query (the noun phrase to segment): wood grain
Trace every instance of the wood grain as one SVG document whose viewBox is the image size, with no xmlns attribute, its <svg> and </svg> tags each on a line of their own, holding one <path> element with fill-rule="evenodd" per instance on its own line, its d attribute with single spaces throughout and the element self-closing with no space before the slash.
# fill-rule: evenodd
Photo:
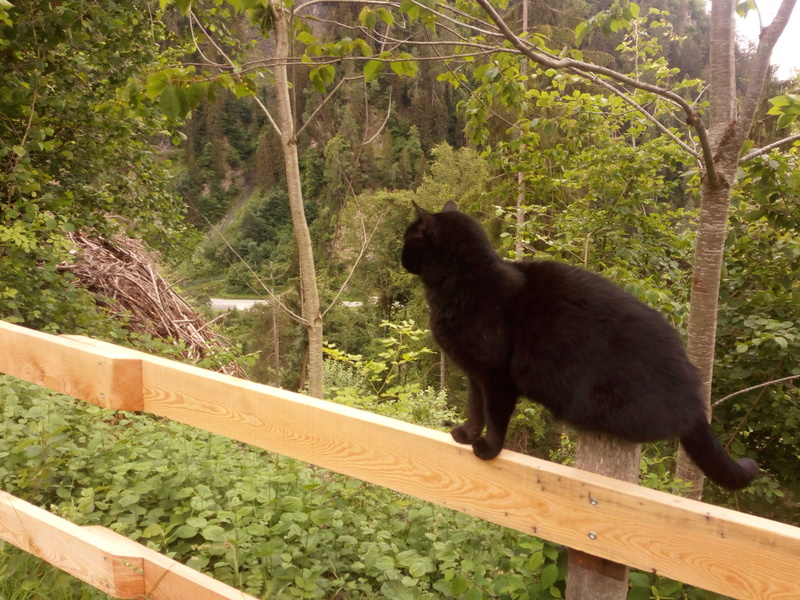
<svg viewBox="0 0 800 600">
<path fill-rule="evenodd" d="M 257 600 L 257 599 L 180 563 L 108 529 L 101 527 L 87 527 L 86 529 L 95 535 L 141 556 L 143 561 L 144 581 L 144 597 L 148 600 Z"/>
<path fill-rule="evenodd" d="M 470 448 L 456 444 L 447 434 L 159 358 L 125 350 L 125 356 L 141 360 L 143 410 L 424 499 L 615 562 L 628 565 L 743 600 L 797 600 L 800 596 L 800 529 L 772 521 L 624 483 L 595 474 L 506 451 L 493 461 L 483 462 L 473 456 Z M 73 338 L 72 343 L 90 346 L 95 353 L 118 352 L 112 345 Z"/>
<path fill-rule="evenodd" d="M 144 358 L 143 362 L 144 402 L 147 411 L 402 492 L 619 563 L 652 572 L 742 600 L 797 600 L 800 596 L 800 529 L 652 490 L 583 471 L 507 451 L 488 463 L 475 458 L 470 448 L 456 444 L 449 435 L 320 400 L 163 360 Z"/>
<path fill-rule="evenodd" d="M 0 538 L 32 554 L 116 598 L 137 598 L 145 591 L 142 573 L 142 561 L 139 555 L 114 542 L 99 538 L 92 533 L 46 511 L 12 496 L 0 490 Z"/>
<path fill-rule="evenodd" d="M 101 350 L 94 346 L 64 337 L 47 334 L 0 321 L 0 372 L 103 407 L 120 410 L 142 410 L 141 362 L 115 346 L 107 347 Z"/>
</svg>

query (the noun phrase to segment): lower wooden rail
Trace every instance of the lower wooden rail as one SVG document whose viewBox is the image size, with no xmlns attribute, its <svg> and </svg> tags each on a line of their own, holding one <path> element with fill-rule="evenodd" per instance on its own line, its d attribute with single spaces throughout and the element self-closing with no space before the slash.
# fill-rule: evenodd
<svg viewBox="0 0 800 600">
<path fill-rule="evenodd" d="M 597 556 L 743 600 L 798 600 L 800 593 L 800 528 L 656 491 L 505 450 L 496 459 L 485 462 L 474 457 L 470 448 L 455 443 L 447 434 L 286 391 L 238 379 L 85 338 L 56 338 L 40 352 L 28 352 L 29 343 L 42 344 L 42 334 L 0 322 L 0 372 L 23 378 L 32 373 L 38 382 L 57 382 L 59 391 L 80 391 L 104 372 L 111 357 L 125 382 L 111 380 L 103 390 L 90 390 L 83 400 L 124 410 L 142 410 L 402 492 Z M 82 356 L 80 368 L 70 363 L 69 355 Z M 20 357 L 37 361 L 33 368 Z"/>
<path fill-rule="evenodd" d="M 0 490 L 0 538 L 80 579 L 115 598 L 161 600 L 252 600 L 256 599 L 177 562 L 103 527 L 80 527 Z"/>
</svg>

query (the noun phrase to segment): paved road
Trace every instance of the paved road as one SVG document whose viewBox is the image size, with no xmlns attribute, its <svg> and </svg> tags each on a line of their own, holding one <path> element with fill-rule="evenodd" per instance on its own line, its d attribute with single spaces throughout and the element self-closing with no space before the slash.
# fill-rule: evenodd
<svg viewBox="0 0 800 600">
<path fill-rule="evenodd" d="M 210 298 L 210 301 L 212 310 L 221 311 L 226 311 L 231 309 L 246 310 L 250 309 L 256 304 L 266 304 L 268 301 L 257 299 L 232 299 Z"/>
<path fill-rule="evenodd" d="M 240 299 L 209 298 L 212 310 L 219 311 L 225 311 L 233 309 L 243 310 L 247 310 L 251 308 L 256 304 L 268 304 L 268 300 Z M 363 306 L 363 302 L 357 301 L 342 301 L 340 305 L 352 308 Z"/>
</svg>

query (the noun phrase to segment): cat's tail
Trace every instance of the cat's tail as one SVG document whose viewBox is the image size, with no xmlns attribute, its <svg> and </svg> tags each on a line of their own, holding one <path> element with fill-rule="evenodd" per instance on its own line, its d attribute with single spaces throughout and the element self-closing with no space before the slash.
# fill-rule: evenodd
<svg viewBox="0 0 800 600">
<path fill-rule="evenodd" d="M 757 462 L 750 458 L 743 458 L 735 461 L 730 457 L 715 436 L 708 422 L 703 417 L 679 439 L 687 453 L 708 478 L 719 485 L 732 490 L 736 490 L 745 487 L 756 477 L 761 473 Z"/>
</svg>

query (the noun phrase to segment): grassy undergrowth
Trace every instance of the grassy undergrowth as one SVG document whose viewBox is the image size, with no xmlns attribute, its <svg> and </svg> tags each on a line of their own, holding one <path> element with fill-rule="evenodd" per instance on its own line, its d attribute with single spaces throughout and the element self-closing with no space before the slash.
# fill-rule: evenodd
<svg viewBox="0 0 800 600">
<path fill-rule="evenodd" d="M 403 495 L 182 425 L 145 415 L 114 414 L 6 377 L 0 377 L 0 488 L 80 525 L 103 525 L 260 598 L 377 598 L 406 599 L 559 598 L 563 592 L 563 553 L 554 545 Z M 42 576 L 35 560 L 4 547 L 0 563 L 0 598 L 55 597 L 41 588 L 48 576 L 62 581 L 60 573 Z M 75 591 L 63 598 L 94 599 L 103 594 Z"/>
</svg>

